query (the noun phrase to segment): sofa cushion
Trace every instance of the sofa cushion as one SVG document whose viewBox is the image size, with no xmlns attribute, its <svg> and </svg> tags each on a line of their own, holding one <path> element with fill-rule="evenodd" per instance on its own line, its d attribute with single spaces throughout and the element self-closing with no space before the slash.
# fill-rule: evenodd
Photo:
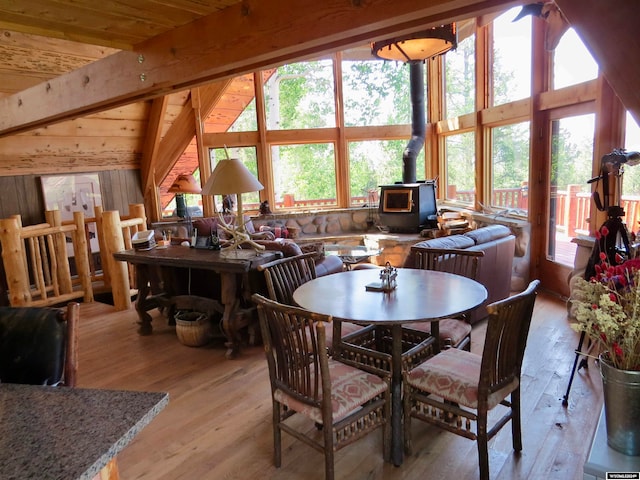
<svg viewBox="0 0 640 480">
<path fill-rule="evenodd" d="M 280 239 L 275 240 L 256 240 L 256 244 L 257 243 L 264 246 L 266 250 L 278 251 L 282 252 L 284 257 L 290 257 L 302 254 L 303 253 L 298 244 L 292 241 L 288 240 Z"/>
<path fill-rule="evenodd" d="M 508 236 L 512 233 L 509 228 L 503 225 L 489 225 L 463 234 L 463 236 L 471 239 L 477 245 Z"/>
<path fill-rule="evenodd" d="M 327 255 L 321 260 L 316 262 L 316 274 L 318 277 L 343 271 L 345 265 L 338 255 Z M 343 325 L 343 335 L 344 333 L 344 323 Z"/>
<path fill-rule="evenodd" d="M 449 236 L 426 240 L 416 243 L 415 246 L 419 246 L 433 248 L 463 249 L 475 245 L 474 239 L 461 235 L 453 235 Z"/>
<path fill-rule="evenodd" d="M 426 240 L 417 243 L 413 246 L 420 247 L 450 249 L 463 249 L 471 247 L 475 245 L 472 239 L 461 235 L 452 235 L 449 236 Z M 404 265 L 405 268 L 415 268 L 416 262 L 416 251 L 411 250 L 406 257 Z"/>
</svg>

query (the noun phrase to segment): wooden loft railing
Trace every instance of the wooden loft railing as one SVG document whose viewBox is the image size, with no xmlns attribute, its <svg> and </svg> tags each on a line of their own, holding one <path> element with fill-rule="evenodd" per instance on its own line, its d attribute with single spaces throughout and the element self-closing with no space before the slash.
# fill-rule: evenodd
<svg viewBox="0 0 640 480">
<path fill-rule="evenodd" d="M 8 297 L 10 306 L 42 306 L 61 305 L 71 300 L 82 298 L 86 302 L 93 302 L 93 295 L 84 225 L 84 215 L 80 212 L 74 212 L 74 224 L 60 225 L 58 216 L 57 225 L 49 223 L 23 227 L 20 216 L 16 215 L 6 219 L 0 219 L 0 244 L 2 248 L 2 257 L 8 290 Z M 70 236 L 75 262 L 75 273 L 72 275 L 67 252 L 67 240 Z"/>
<path fill-rule="evenodd" d="M 97 206 L 94 218 L 85 218 L 83 212 L 74 212 L 74 220 L 62 223 L 59 210 L 45 211 L 46 223 L 23 227 L 20 216 L 16 215 L 6 219 L 0 219 L 0 244 L 2 248 L 2 262 L 8 294 L 8 301 L 11 306 L 41 306 L 63 304 L 71 300 L 82 298 L 86 303 L 94 300 L 94 291 L 111 291 L 116 308 L 120 310 L 131 308 L 131 296 L 136 292 L 129 287 L 136 284 L 134 268 L 113 260 L 113 252 L 132 248 L 132 238 L 135 233 L 146 228 L 146 216 L 143 204 L 131 204 L 129 208 L 129 215 L 121 217 L 118 211 L 104 212 Z M 100 252 L 91 252 L 90 232 L 95 232 Z M 95 267 L 93 260 L 95 253 L 100 256 L 101 269 Z M 68 251 L 69 240 L 73 251 Z"/>
<path fill-rule="evenodd" d="M 135 291 L 130 287 L 135 284 L 135 270 L 125 262 L 119 262 L 114 259 L 113 254 L 120 251 L 132 248 L 132 237 L 139 231 L 146 230 L 146 218 L 143 205 L 136 206 L 130 205 L 130 216 L 121 218 L 119 211 L 106 211 L 96 215 L 100 242 L 100 253 L 105 274 L 105 283 L 110 286 L 114 304 L 117 310 L 125 310 L 131 308 L 131 298 Z"/>
<path fill-rule="evenodd" d="M 122 238 L 124 249 L 128 249 L 132 248 L 131 239 L 138 231 L 146 230 L 147 220 L 144 204 L 129 204 L 129 215 L 125 216 L 121 215 L 116 210 L 114 214 L 117 213 L 119 218 Z M 95 220 L 100 252 L 100 257 L 102 268 L 102 274 L 99 278 L 107 289 L 111 289 L 111 277 L 109 259 L 111 255 L 107 254 L 105 239 L 112 232 L 105 232 L 103 225 L 103 217 L 104 213 L 101 206 L 95 206 Z M 134 271 L 132 267 L 129 268 L 129 276 L 130 284 L 135 284 L 134 279 Z"/>
</svg>

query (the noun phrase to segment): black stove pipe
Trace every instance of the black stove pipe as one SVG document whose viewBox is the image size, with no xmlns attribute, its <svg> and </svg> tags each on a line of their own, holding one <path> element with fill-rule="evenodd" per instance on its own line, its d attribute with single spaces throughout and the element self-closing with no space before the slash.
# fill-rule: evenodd
<svg viewBox="0 0 640 480">
<path fill-rule="evenodd" d="M 426 132 L 425 113 L 425 105 L 424 62 L 410 62 L 410 90 L 412 114 L 412 135 L 403 153 L 403 170 L 402 179 L 403 183 L 416 183 L 416 163 L 417 156 L 424 144 Z"/>
</svg>

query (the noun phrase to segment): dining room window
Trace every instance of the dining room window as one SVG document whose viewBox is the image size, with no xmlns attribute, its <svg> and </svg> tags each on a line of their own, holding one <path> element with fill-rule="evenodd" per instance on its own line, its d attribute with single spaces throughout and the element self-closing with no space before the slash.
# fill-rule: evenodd
<svg viewBox="0 0 640 480">
<path fill-rule="evenodd" d="M 402 156 L 407 144 L 407 140 L 370 140 L 349 143 L 349 170 L 351 201 L 352 207 L 377 202 L 377 195 L 380 185 L 391 184 L 402 180 Z M 416 159 L 417 180 L 424 180 L 425 160 L 424 151 L 420 151 Z M 372 199 L 372 191 L 376 192 Z"/>
<path fill-rule="evenodd" d="M 342 86 L 344 102 L 344 122 L 346 126 L 400 125 L 410 123 L 409 66 L 403 63 L 377 60 L 342 60 Z"/>
<path fill-rule="evenodd" d="M 513 21 L 522 7 L 518 6 L 508 10 L 493 21 L 493 52 L 492 77 L 493 105 L 500 105 L 529 97 L 531 93 L 531 34 L 532 16 L 526 16 L 515 22 Z"/>
<path fill-rule="evenodd" d="M 209 149 L 211 169 L 212 172 L 219 161 L 228 158 L 239 158 L 243 163 L 254 176 L 258 179 L 258 173 L 256 149 L 254 146 L 248 146 L 246 147 L 213 148 Z M 259 192 L 250 192 L 242 194 L 243 205 L 244 209 L 258 209 L 260 202 Z M 217 211 L 222 211 L 222 196 L 216 196 L 215 200 Z"/>
<path fill-rule="evenodd" d="M 552 84 L 554 89 L 559 89 L 598 78 L 598 66 L 590 53 L 574 29 L 570 28 L 562 37 L 558 45 L 553 52 L 552 73 Z"/>
<path fill-rule="evenodd" d="M 333 143 L 306 143 L 302 144 L 272 145 L 271 150 L 271 157 L 274 180 L 274 190 L 277 208 L 293 208 L 330 207 L 337 205 L 335 148 Z"/>
<path fill-rule="evenodd" d="M 270 76 L 264 84 L 265 108 L 266 112 L 267 128 L 273 130 L 309 129 L 335 126 L 335 112 L 333 64 L 331 58 L 319 60 L 282 65 Z"/>
<path fill-rule="evenodd" d="M 529 153 L 530 121 L 490 128 L 491 136 L 491 206 L 500 210 L 506 210 L 519 215 L 526 215 L 528 209 Z"/>
<path fill-rule="evenodd" d="M 444 87 L 445 95 L 445 118 L 452 118 L 471 113 L 475 111 L 475 88 L 476 84 L 475 73 L 475 35 L 471 35 L 459 42 L 456 50 L 447 52 L 444 56 L 445 72 L 445 83 Z"/>
<path fill-rule="evenodd" d="M 476 175 L 475 142 L 475 136 L 473 132 L 466 132 L 447 135 L 444 140 L 446 164 L 446 183 L 445 198 L 456 203 L 471 204 L 475 202 L 476 195 L 475 182 Z"/>
</svg>

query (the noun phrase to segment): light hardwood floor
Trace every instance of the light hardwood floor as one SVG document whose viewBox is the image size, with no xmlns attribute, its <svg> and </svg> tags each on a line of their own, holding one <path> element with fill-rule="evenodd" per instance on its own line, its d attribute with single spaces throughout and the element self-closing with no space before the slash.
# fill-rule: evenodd
<svg viewBox="0 0 640 480">
<path fill-rule="evenodd" d="M 242 480 L 249 479 L 304 480 L 325 479 L 322 454 L 284 435 L 282 468 L 276 469 L 272 461 L 271 403 L 266 365 L 261 347 L 245 347 L 238 359 L 226 360 L 221 341 L 199 348 L 185 347 L 178 342 L 173 328 L 157 312 L 152 336 L 141 337 L 136 332 L 137 315 L 134 310 L 115 312 L 112 307 L 97 303 L 81 305 L 79 387 L 85 387 L 170 392 L 169 406 L 146 427 L 118 457 L 121 478 L 128 480 L 143 479 L 166 480 L 183 479 Z M 566 387 L 579 335 L 569 328 L 564 302 L 542 293 L 538 298 L 523 367 L 523 451 L 518 457 L 511 449 L 511 426 L 506 426 L 490 444 L 490 471 L 493 479 L 541 479 L 582 480 L 582 469 L 602 404 L 601 383 L 597 367 L 590 360 L 590 368 L 576 375 L 567 409 L 561 403 Z M 338 452 L 336 459 L 336 479 L 363 480 L 478 479 L 476 443 L 414 421 L 414 452 L 400 468 L 384 463 L 381 456 L 381 436 L 374 434 Z M 483 339 L 484 323 L 474 326 L 471 350 L 479 352 Z"/>
</svg>

